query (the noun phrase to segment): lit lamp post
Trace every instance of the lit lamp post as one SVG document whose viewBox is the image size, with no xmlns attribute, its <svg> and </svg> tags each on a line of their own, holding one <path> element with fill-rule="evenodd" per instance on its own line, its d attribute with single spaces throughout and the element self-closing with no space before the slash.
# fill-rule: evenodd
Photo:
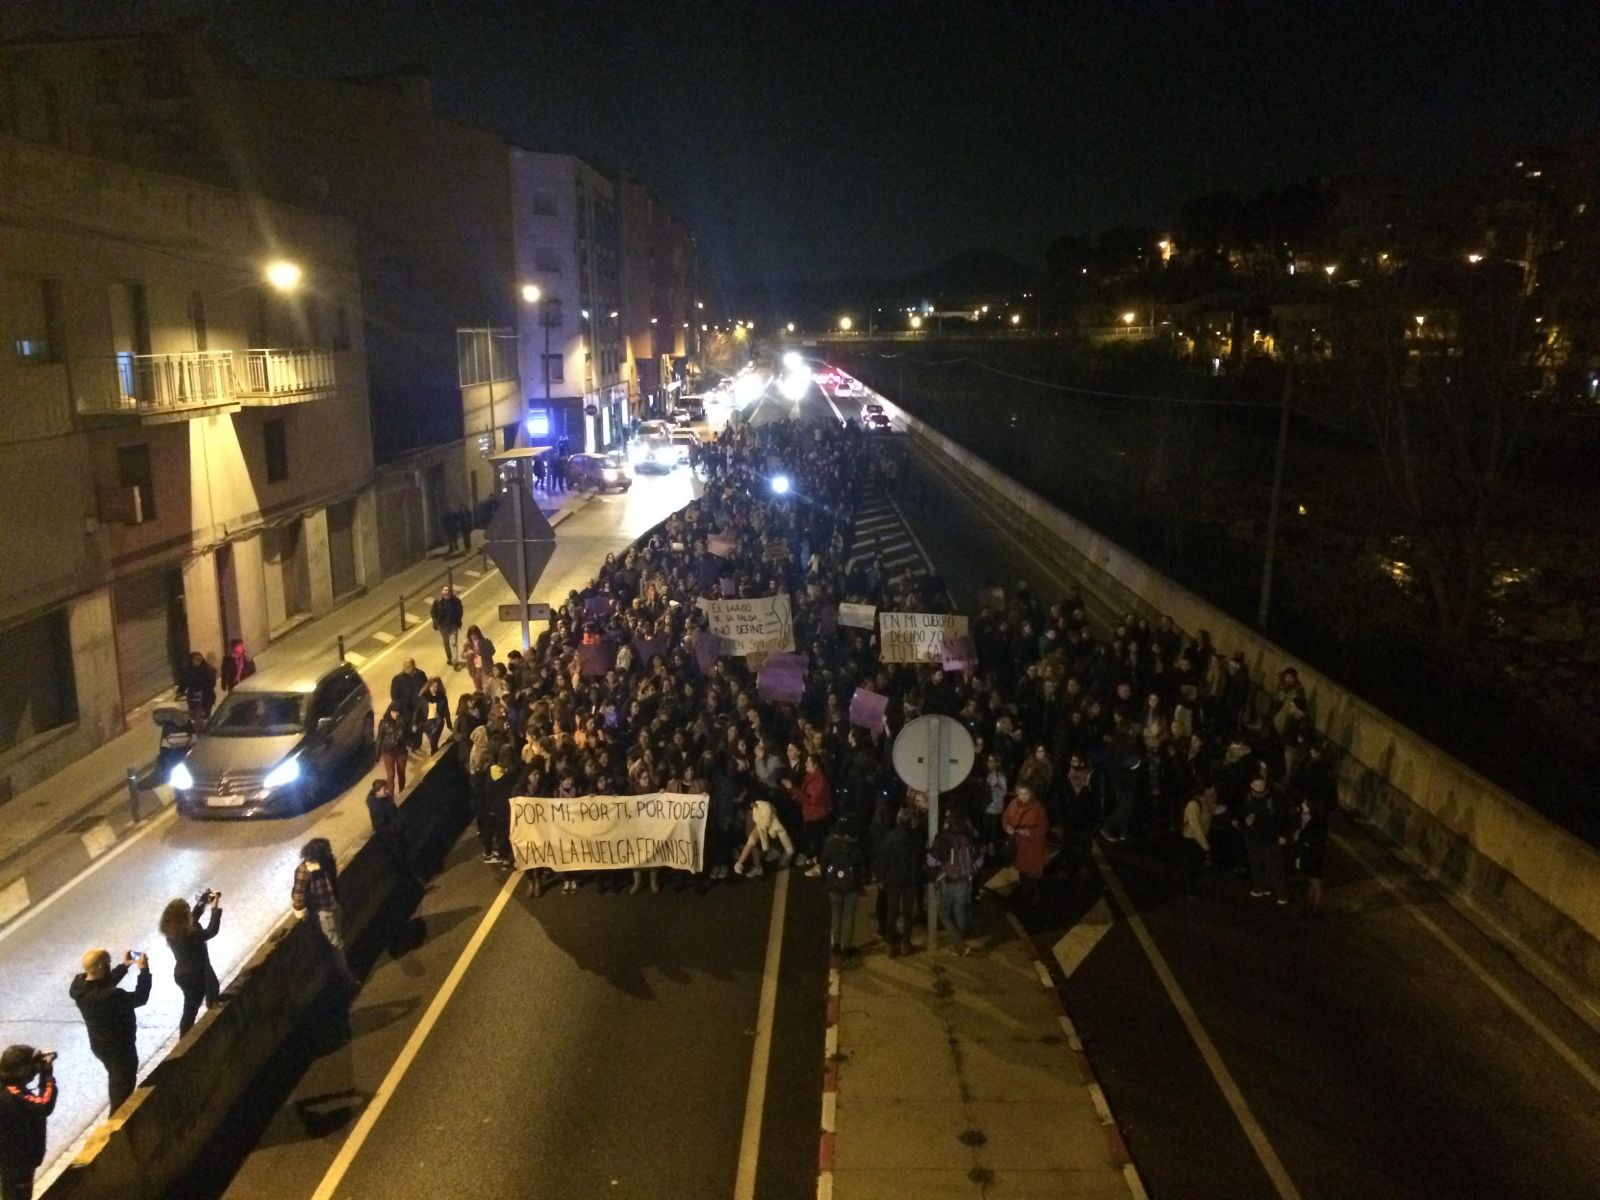
<svg viewBox="0 0 1600 1200">
<path fill-rule="evenodd" d="M 1131 333 L 1131 329 L 1136 317 L 1136 313 L 1130 310 L 1121 313 L 1121 319 L 1126 329 Z"/>
<path fill-rule="evenodd" d="M 849 333 L 853 327 L 853 319 L 848 316 L 844 316 L 839 319 L 838 326 L 839 330 L 844 333 Z"/>
</svg>

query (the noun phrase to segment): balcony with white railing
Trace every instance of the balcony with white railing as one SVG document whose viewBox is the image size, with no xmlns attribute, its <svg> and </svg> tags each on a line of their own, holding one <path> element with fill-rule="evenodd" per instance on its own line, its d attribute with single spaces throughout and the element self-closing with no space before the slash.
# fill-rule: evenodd
<svg viewBox="0 0 1600 1200">
<path fill-rule="evenodd" d="M 243 406 L 270 406 L 314 400 L 333 394 L 336 389 L 335 353 L 321 349 L 253 349 L 241 351 L 201 351 L 170 354 L 136 354 L 121 351 L 109 358 L 75 359 L 70 368 L 77 412 L 84 416 L 127 415 L 149 420 L 181 419 L 207 413 L 236 411 Z"/>
</svg>

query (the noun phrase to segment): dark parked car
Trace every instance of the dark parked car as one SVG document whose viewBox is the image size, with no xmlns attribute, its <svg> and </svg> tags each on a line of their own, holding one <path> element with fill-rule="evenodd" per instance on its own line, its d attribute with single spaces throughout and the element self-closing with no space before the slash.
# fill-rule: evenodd
<svg viewBox="0 0 1600 1200">
<path fill-rule="evenodd" d="M 179 812 L 193 818 L 240 818 L 287 815 L 303 811 L 328 795 L 328 786 L 351 759 L 368 764 L 374 753 L 374 720 L 371 693 L 358 672 L 343 663 L 318 676 L 278 678 L 266 673 L 253 675 L 228 694 L 209 719 L 186 758 L 173 766 L 167 778 L 174 788 Z"/>
<path fill-rule="evenodd" d="M 633 480 L 633 471 L 626 458 L 620 452 L 594 453 L 585 452 L 572 455 L 569 460 L 569 481 L 577 488 L 591 487 L 597 490 L 615 488 L 623 492 L 628 491 Z"/>
</svg>

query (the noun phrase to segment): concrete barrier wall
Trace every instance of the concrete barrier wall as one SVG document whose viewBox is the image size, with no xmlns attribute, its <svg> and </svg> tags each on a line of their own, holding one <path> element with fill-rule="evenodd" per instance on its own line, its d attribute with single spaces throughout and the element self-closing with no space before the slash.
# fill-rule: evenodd
<svg viewBox="0 0 1600 1200">
<path fill-rule="evenodd" d="M 929 425 L 880 397 L 885 409 L 960 480 L 1048 545 L 1100 616 L 1118 613 L 1167 614 L 1188 634 L 1206 628 L 1223 652 L 1243 651 L 1256 681 L 1270 680 L 1284 666 L 1295 665 L 1307 691 L 1317 727 L 1343 750 L 1343 803 L 1361 814 L 1414 860 L 1461 895 L 1531 967 L 1554 975 L 1577 993 L 1568 999 L 1588 1007 L 1591 1022 L 1600 1012 L 1593 997 L 1600 996 L 1600 853 L 1381 711 L 1021 485 Z"/>
<path fill-rule="evenodd" d="M 330 952 L 312 923 L 287 916 L 268 941 L 228 984 L 223 1005 L 209 1010 L 120 1109 L 102 1125 L 75 1162 L 43 1193 L 48 1200 L 155 1200 L 173 1195 L 173 1188 L 203 1152 L 234 1103 L 296 1030 L 330 979 Z M 417 864 L 439 862 L 465 828 L 468 813 L 466 776 L 455 753 L 442 754 L 399 808 Z M 398 889 L 407 885 L 385 847 L 370 840 L 341 864 L 340 887 L 348 944 L 358 941 Z"/>
</svg>

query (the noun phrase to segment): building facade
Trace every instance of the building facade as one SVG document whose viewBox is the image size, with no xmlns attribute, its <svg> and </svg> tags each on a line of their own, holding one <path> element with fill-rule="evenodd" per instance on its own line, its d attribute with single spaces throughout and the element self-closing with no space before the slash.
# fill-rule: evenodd
<svg viewBox="0 0 1600 1200">
<path fill-rule="evenodd" d="M 523 389 L 527 396 L 528 430 L 532 444 L 556 444 L 564 439 L 572 449 L 594 450 L 620 443 L 628 411 L 625 368 L 619 229 L 613 182 L 604 175 L 574 156 L 542 153 L 512 147 L 510 157 L 517 276 L 526 286 L 538 289 L 536 299 L 526 299 L 519 311 L 518 334 Z"/>
<path fill-rule="evenodd" d="M 255 649 L 375 579 L 380 568 L 370 483 L 373 468 L 360 287 L 352 229 L 344 221 L 180 178 L 0 134 L 0 411 L 0 623 L 0 792 L 18 791 L 122 731 L 127 711 L 173 688 L 175 667 L 194 649 L 216 662 L 234 636 Z"/>
<path fill-rule="evenodd" d="M 621 175 L 615 182 L 621 230 L 625 362 L 630 394 L 636 416 L 658 415 L 670 409 L 674 395 L 690 388 L 687 368 L 699 345 L 700 325 L 705 323 L 704 297 L 699 295 L 698 260 L 692 236 L 683 222 L 674 217 L 643 183 Z"/>
</svg>

